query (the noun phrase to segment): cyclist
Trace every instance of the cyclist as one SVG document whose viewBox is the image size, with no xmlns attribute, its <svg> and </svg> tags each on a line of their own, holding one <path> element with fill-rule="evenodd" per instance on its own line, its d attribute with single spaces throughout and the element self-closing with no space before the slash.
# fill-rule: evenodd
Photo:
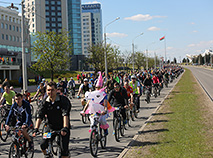
<svg viewBox="0 0 213 158">
<path fill-rule="evenodd" d="M 68 80 L 67 89 L 71 90 L 73 90 L 69 92 L 71 93 L 72 92 L 73 99 L 75 96 L 75 82 L 72 77 L 71 77 L 69 81 Z"/>
<path fill-rule="evenodd" d="M 48 97 L 44 99 L 41 103 L 40 109 L 39 109 L 38 113 L 38 117 L 37 119 L 33 136 L 36 136 L 36 132 L 37 133 L 43 118 L 47 115 L 48 124 L 48 128 L 47 131 L 53 131 L 58 130 L 62 131 L 60 132 L 62 139 L 62 148 L 61 146 L 62 152 L 62 158 L 68 158 L 69 156 L 69 152 L 68 147 L 69 147 L 70 127 L 70 116 L 71 104 L 67 97 L 57 94 L 57 86 L 55 82 L 52 81 L 48 83 L 47 88 L 46 87 Z M 44 155 L 46 154 L 46 150 L 48 146 L 48 143 L 46 139 L 42 140 L 40 146 L 42 151 Z"/>
<path fill-rule="evenodd" d="M 40 93 L 39 101 L 40 100 L 44 100 L 42 99 L 46 97 L 46 88 L 44 87 L 44 83 L 40 83 L 39 88 L 33 98 L 32 101 L 35 100 L 36 97 L 39 96 Z"/>
<path fill-rule="evenodd" d="M 83 107 L 85 104 L 85 100 L 84 96 L 87 91 L 91 91 L 92 87 L 92 85 L 88 83 L 88 79 L 86 77 L 84 80 L 84 83 L 80 85 L 79 90 L 77 96 L 77 98 L 79 98 L 81 93 L 83 94 L 81 101 Z"/>
<path fill-rule="evenodd" d="M 111 103 L 112 98 L 113 100 L 113 107 L 117 107 L 119 105 L 122 107 L 121 112 L 122 117 L 123 117 L 125 125 L 127 123 L 126 116 L 126 111 L 125 109 L 129 107 L 128 104 L 128 98 L 126 90 L 123 88 L 119 86 L 121 85 L 117 82 L 115 82 L 114 85 L 114 89 L 110 92 L 108 100 L 109 103 Z M 114 117 L 116 113 L 115 112 L 114 110 Z"/>
<path fill-rule="evenodd" d="M 12 105 L 13 99 L 15 95 L 15 92 L 9 89 L 9 86 L 5 86 L 4 89 L 5 91 L 2 96 L 0 102 L 0 106 L 3 102 L 5 98 L 6 102 L 7 107 L 11 107 Z"/>
<path fill-rule="evenodd" d="M 137 111 L 136 111 L 138 114 L 140 107 L 140 102 L 139 98 L 141 94 L 140 91 L 140 85 L 139 81 L 136 81 L 136 77 L 137 76 L 133 75 L 131 77 L 132 80 L 130 82 L 130 86 L 132 87 L 133 91 L 133 97 L 134 97 L 136 102 L 135 103 L 137 107 Z"/>
<path fill-rule="evenodd" d="M 107 93 L 111 93 L 109 92 L 114 89 L 114 84 L 116 81 L 113 76 L 112 74 L 110 77 L 110 78 L 106 83 L 107 89 Z"/>
<path fill-rule="evenodd" d="M 23 99 L 28 102 L 31 103 L 31 99 L 30 94 L 31 96 L 30 92 L 27 91 L 29 90 L 25 90 L 24 94 L 23 95 Z"/>
<path fill-rule="evenodd" d="M 147 74 L 146 79 L 145 79 L 143 84 L 145 88 L 146 87 L 150 89 L 147 90 L 149 90 L 151 94 L 152 90 L 152 84 L 153 84 L 150 74 Z M 146 102 L 146 99 L 145 100 Z"/>
<path fill-rule="evenodd" d="M 22 132 L 25 138 L 28 140 L 30 149 L 34 148 L 33 147 L 33 144 L 31 139 L 28 133 L 27 132 L 29 128 L 33 128 L 31 112 L 30 106 L 28 102 L 24 100 L 23 99 L 23 95 L 19 93 L 15 95 L 15 102 L 12 106 L 10 110 L 6 121 L 5 124 L 6 131 L 8 131 L 10 127 L 9 126 L 9 125 L 12 119 L 12 125 L 19 126 L 23 127 L 22 128 Z M 16 121 L 17 119 L 17 122 L 14 122 L 14 120 Z"/>
<path fill-rule="evenodd" d="M 132 108 L 133 102 L 133 90 L 131 86 L 130 87 L 127 79 L 124 83 L 124 86 L 122 86 L 126 89 L 129 103 L 130 103 L 130 108 Z"/>
<path fill-rule="evenodd" d="M 164 75 L 165 83 L 166 81 L 168 85 L 169 82 L 169 74 L 166 69 Z"/>
<path fill-rule="evenodd" d="M 107 123 L 106 119 L 108 111 L 107 95 L 105 91 L 103 90 L 101 90 L 103 84 L 103 80 L 101 74 L 101 72 L 99 72 L 99 76 L 98 80 L 96 84 L 96 93 L 98 90 L 98 94 L 97 92 L 95 97 L 94 95 L 93 101 L 95 100 L 99 100 L 99 98 L 95 99 L 94 99 L 97 95 L 102 96 L 103 96 L 103 99 L 100 99 L 100 102 L 97 102 L 101 105 L 104 106 L 104 111 L 101 111 L 101 115 L 99 119 L 100 125 L 101 128 L 105 130 L 104 131 L 105 136 L 108 135 L 108 131 L 109 125 Z M 89 111 L 89 113 L 91 108 L 93 109 L 94 104 L 90 104 L 90 100 L 91 101 L 90 99 L 85 106 L 82 112 L 80 113 L 84 115 L 86 110 L 88 109 Z M 94 118 L 90 116 L 90 119 L 91 123 L 89 132 L 91 132 L 92 127 L 94 124 Z"/>
<path fill-rule="evenodd" d="M 155 89 L 156 86 L 158 90 L 159 86 L 160 82 L 158 77 L 156 73 L 155 73 L 152 79 L 153 81 L 153 85 Z"/>
</svg>

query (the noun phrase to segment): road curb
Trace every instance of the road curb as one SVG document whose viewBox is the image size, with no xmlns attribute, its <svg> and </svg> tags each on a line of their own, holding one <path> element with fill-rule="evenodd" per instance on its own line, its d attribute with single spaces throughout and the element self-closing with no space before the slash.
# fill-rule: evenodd
<svg viewBox="0 0 213 158">
<path fill-rule="evenodd" d="M 154 113 L 156 113 L 159 109 L 165 100 L 173 90 L 176 85 L 182 77 L 182 75 L 186 72 L 184 71 L 179 77 L 177 81 L 173 87 L 169 92 L 160 103 L 159 105 L 145 122 L 143 126 L 141 127 L 133 138 L 131 142 L 126 146 L 128 147 L 124 149 L 118 157 L 119 158 L 123 158 L 129 150 L 134 142 L 136 141 L 140 133 L 142 133 L 142 132 L 148 123 L 152 118 Z"/>
</svg>

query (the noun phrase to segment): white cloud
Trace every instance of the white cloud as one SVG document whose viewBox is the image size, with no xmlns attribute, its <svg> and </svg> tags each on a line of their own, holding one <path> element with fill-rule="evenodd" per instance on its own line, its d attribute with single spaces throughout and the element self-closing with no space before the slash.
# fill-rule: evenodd
<svg viewBox="0 0 213 158">
<path fill-rule="evenodd" d="M 195 25 L 195 23 L 193 22 L 189 23 L 192 25 Z"/>
<path fill-rule="evenodd" d="M 172 50 L 174 48 L 172 47 L 167 47 L 167 50 Z"/>
<path fill-rule="evenodd" d="M 109 37 L 120 37 L 121 38 L 129 36 L 127 34 L 114 32 L 115 33 L 108 33 L 106 34 L 108 38 Z"/>
<path fill-rule="evenodd" d="M 186 47 L 194 47 L 196 45 L 194 44 L 190 44 Z"/>
<path fill-rule="evenodd" d="M 93 1 L 91 2 L 87 2 L 84 4 L 97 4 L 97 3 L 101 4 L 101 3 L 97 1 Z"/>
<path fill-rule="evenodd" d="M 159 31 L 161 29 L 159 28 L 158 28 L 154 26 L 149 28 L 146 30 L 151 31 Z"/>
<path fill-rule="evenodd" d="M 199 31 L 195 30 L 194 29 L 193 33 L 197 33 Z"/>
<path fill-rule="evenodd" d="M 140 21 L 146 21 L 150 20 L 154 18 L 164 18 L 167 16 L 163 16 L 155 15 L 157 16 L 152 16 L 148 14 L 142 15 L 144 14 L 139 14 L 129 17 L 124 18 L 125 20 Z"/>
</svg>

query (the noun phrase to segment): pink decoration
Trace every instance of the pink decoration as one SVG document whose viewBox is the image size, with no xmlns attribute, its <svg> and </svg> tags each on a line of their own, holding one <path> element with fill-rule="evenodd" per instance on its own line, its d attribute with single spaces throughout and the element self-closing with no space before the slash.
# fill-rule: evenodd
<svg viewBox="0 0 213 158">
<path fill-rule="evenodd" d="M 98 82 L 97 80 L 96 87 L 102 87 L 103 85 L 103 81 L 101 71 L 97 72 L 99 73 Z"/>
<path fill-rule="evenodd" d="M 107 124 L 103 125 L 100 125 L 100 128 L 104 129 L 108 129 L 109 127 L 109 125 Z"/>
</svg>

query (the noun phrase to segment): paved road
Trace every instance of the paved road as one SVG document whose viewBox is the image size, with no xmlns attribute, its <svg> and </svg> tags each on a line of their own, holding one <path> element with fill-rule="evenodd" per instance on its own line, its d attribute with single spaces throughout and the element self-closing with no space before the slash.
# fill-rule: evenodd
<svg viewBox="0 0 213 158">
<path fill-rule="evenodd" d="M 98 152 L 98 157 L 109 157 L 113 158 L 117 157 L 128 144 L 132 139 L 136 133 L 145 122 L 151 114 L 168 93 L 169 91 L 174 85 L 177 81 L 176 79 L 173 83 L 169 84 L 169 87 L 163 89 L 160 96 L 156 98 L 152 97 L 151 99 L 151 103 L 150 104 L 146 104 L 144 100 L 144 96 L 143 95 L 140 99 L 141 103 L 140 113 L 139 114 L 139 118 L 135 120 L 137 121 L 132 122 L 132 127 L 125 130 L 125 136 L 121 138 L 121 142 L 116 142 L 113 135 L 112 134 L 112 115 L 109 119 L 108 117 L 108 122 L 110 126 L 109 133 L 107 141 L 107 148 L 103 150 L 104 149 L 100 149 Z M 88 158 L 93 157 L 90 155 L 89 144 L 89 137 L 90 135 L 88 131 L 89 129 L 89 123 L 85 124 L 82 123 L 79 113 L 81 110 L 80 100 L 74 99 L 71 100 L 72 103 L 71 120 L 72 127 L 70 141 L 70 147 L 71 157 L 79 158 L 83 158 L 87 157 Z M 5 143 L 0 140 L 0 158 L 6 158 L 8 154 L 9 149 L 9 145 L 11 141 L 11 137 Z M 34 138 L 35 146 L 35 158 L 41 158 L 43 157 L 40 151 L 39 143 L 39 139 L 41 139 L 41 136 Z"/>
<path fill-rule="evenodd" d="M 192 67 L 188 66 L 185 68 L 188 68 L 198 80 L 210 97 L 213 102 L 212 98 L 213 100 L 213 70 L 209 69 L 202 68 L 198 67 Z"/>
</svg>

